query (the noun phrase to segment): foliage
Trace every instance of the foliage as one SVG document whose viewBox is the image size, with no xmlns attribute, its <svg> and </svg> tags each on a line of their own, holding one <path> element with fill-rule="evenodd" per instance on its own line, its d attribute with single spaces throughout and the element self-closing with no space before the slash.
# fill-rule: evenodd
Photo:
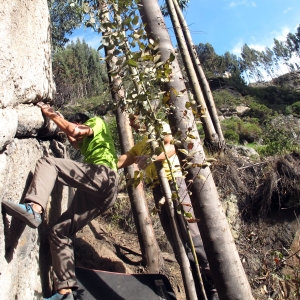
<svg viewBox="0 0 300 300">
<path fill-rule="evenodd" d="M 49 10 L 50 14 L 51 25 L 52 43 L 52 47 L 55 49 L 59 48 L 63 48 L 69 40 L 67 37 L 69 35 L 74 31 L 74 29 L 80 25 L 83 19 L 83 15 L 81 9 L 76 5 L 71 5 L 72 1 L 60 0 L 47 0 Z"/>
<path fill-rule="evenodd" d="M 267 47 L 262 51 L 259 51 L 250 47 L 246 44 L 242 45 L 240 58 L 228 52 L 223 55 L 216 54 L 212 45 L 208 43 L 205 44 L 201 43 L 195 47 L 206 75 L 210 78 L 218 76 L 223 76 L 226 74 L 230 76 L 242 78 L 248 82 L 255 81 L 262 81 L 265 79 L 273 79 L 283 74 L 282 64 L 288 67 L 289 71 L 300 70 L 300 62 L 298 58 L 300 58 L 300 25 L 299 25 L 295 34 L 291 33 L 288 34 L 285 41 L 280 41 L 274 38 L 274 45 L 272 49 Z"/>
<path fill-rule="evenodd" d="M 259 120 L 260 124 L 263 124 L 270 119 L 273 114 L 273 111 L 263 104 L 260 104 L 256 102 L 253 101 L 249 103 L 249 108 L 251 109 L 247 115 L 252 118 L 255 118 Z"/>
<path fill-rule="evenodd" d="M 118 156 L 121 155 L 121 148 L 118 129 L 117 127 L 117 123 L 116 120 L 115 115 L 110 114 L 105 116 L 105 120 L 109 127 L 114 143 L 115 148 Z"/>
<path fill-rule="evenodd" d="M 233 117 L 229 119 L 225 119 L 221 124 L 224 133 L 224 137 L 228 139 L 233 142 L 238 142 L 242 143 L 246 141 L 251 143 L 259 140 L 262 131 L 260 127 L 255 121 L 256 120 L 249 119 L 249 121 L 242 121 L 242 120 L 238 118 Z"/>
<path fill-rule="evenodd" d="M 186 9 L 190 0 L 177 0 L 179 5 L 182 10 Z M 165 0 L 162 6 L 161 4 L 161 9 L 162 13 L 164 16 L 168 16 L 169 14 L 166 3 L 165 4 Z"/>
<path fill-rule="evenodd" d="M 257 149 L 260 154 L 266 156 L 271 156 L 275 155 L 284 154 L 295 151 L 299 151 L 300 147 L 299 148 L 299 143 L 295 138 L 295 130 L 288 130 L 279 125 L 282 125 L 280 124 L 273 123 L 268 124 L 264 129 L 264 132 L 262 136 L 263 141 L 265 146 Z M 299 134 L 299 132 L 296 133 Z"/>
<path fill-rule="evenodd" d="M 238 97 L 232 93 L 227 89 L 220 89 L 216 91 L 213 91 L 213 95 L 216 107 L 220 107 L 219 108 L 223 107 L 232 108 L 236 106 L 237 105 L 241 104 L 241 100 L 242 101 L 240 97 Z"/>
<path fill-rule="evenodd" d="M 292 111 L 295 115 L 300 116 L 300 101 L 299 101 L 297 102 L 296 102 L 291 105 Z"/>
<path fill-rule="evenodd" d="M 239 134 L 235 131 L 232 129 L 228 129 L 224 131 L 224 139 L 225 137 L 226 141 L 231 142 L 235 144 L 238 144 L 239 142 Z"/>
<path fill-rule="evenodd" d="M 73 42 L 65 47 L 54 52 L 52 65 L 54 78 L 56 85 L 57 93 L 55 99 L 55 103 L 56 107 L 60 107 L 64 104 L 73 104 L 77 99 L 99 95 L 101 95 L 104 91 L 108 89 L 107 81 L 106 68 L 105 64 L 100 60 L 101 58 L 100 54 L 94 49 L 87 45 L 83 39 L 82 43 L 79 39 L 75 43 Z"/>
</svg>

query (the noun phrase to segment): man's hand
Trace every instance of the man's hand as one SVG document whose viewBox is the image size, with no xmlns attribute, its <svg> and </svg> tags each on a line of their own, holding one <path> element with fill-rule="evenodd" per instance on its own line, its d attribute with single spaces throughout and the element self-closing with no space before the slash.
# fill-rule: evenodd
<svg viewBox="0 0 300 300">
<path fill-rule="evenodd" d="M 63 118 L 63 115 L 60 113 L 56 111 L 51 107 L 49 105 L 42 102 L 38 102 L 36 105 L 41 108 L 42 111 L 44 115 L 50 118 L 52 118 L 58 116 Z"/>
<path fill-rule="evenodd" d="M 135 162 L 138 166 L 139 169 L 142 170 L 146 169 L 147 166 L 152 163 L 152 161 L 150 155 L 144 155 L 140 156 L 137 156 L 134 158 Z"/>
</svg>

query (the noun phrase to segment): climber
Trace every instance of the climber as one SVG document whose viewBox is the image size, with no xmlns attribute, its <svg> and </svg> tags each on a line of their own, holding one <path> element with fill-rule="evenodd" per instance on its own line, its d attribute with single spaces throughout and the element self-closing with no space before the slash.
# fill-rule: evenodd
<svg viewBox="0 0 300 300">
<path fill-rule="evenodd" d="M 93 219 L 113 205 L 117 196 L 118 179 L 117 170 L 117 158 L 112 138 L 106 123 L 99 117 L 90 118 L 84 114 L 78 113 L 71 117 L 68 122 L 62 115 L 54 111 L 49 105 L 40 102 L 36 104 L 45 116 L 51 119 L 67 136 L 72 146 L 80 150 L 85 159 L 83 163 L 61 158 L 46 157 L 42 158 L 37 162 L 33 179 L 22 204 L 18 204 L 12 201 L 3 201 L 2 204 L 7 213 L 12 216 L 20 219 L 32 228 L 36 228 L 42 223 L 43 217 L 51 191 L 57 181 L 63 184 L 77 189 L 73 200 L 70 206 L 60 217 L 56 223 L 50 230 L 49 237 L 52 260 L 54 285 L 56 292 L 49 300 L 73 300 L 72 290 L 78 288 L 75 273 L 74 254 L 71 237 Z"/>
</svg>

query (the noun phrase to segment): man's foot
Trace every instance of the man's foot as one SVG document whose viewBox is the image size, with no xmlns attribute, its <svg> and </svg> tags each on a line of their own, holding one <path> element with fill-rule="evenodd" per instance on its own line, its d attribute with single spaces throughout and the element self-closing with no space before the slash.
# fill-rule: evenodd
<svg viewBox="0 0 300 300">
<path fill-rule="evenodd" d="M 48 298 L 44 298 L 44 300 L 74 300 L 74 297 L 72 293 L 65 294 L 61 294 L 57 293 L 52 296 L 53 297 Z"/>
<path fill-rule="evenodd" d="M 37 228 L 42 222 L 42 214 L 38 213 L 34 211 L 31 204 L 30 203 L 18 204 L 15 203 L 11 201 L 4 201 L 6 200 L 2 201 L 2 204 L 8 214 L 12 216 L 20 219 L 26 223 L 26 224 L 32 228 Z"/>
</svg>

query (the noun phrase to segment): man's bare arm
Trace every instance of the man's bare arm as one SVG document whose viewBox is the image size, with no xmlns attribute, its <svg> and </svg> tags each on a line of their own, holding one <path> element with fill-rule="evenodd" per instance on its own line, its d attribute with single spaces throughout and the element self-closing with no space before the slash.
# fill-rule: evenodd
<svg viewBox="0 0 300 300">
<path fill-rule="evenodd" d="M 55 112 L 48 104 L 44 104 L 43 102 L 38 102 L 36 106 L 40 107 L 44 115 L 48 117 L 55 122 L 60 129 L 65 133 L 66 133 L 68 137 L 75 139 L 77 141 L 81 139 L 85 136 L 89 136 L 93 134 L 93 129 L 88 126 L 80 124 L 76 124 L 69 122 L 63 118 L 63 116 Z"/>
<path fill-rule="evenodd" d="M 119 157 L 117 164 L 118 169 L 126 167 L 134 163 L 135 163 L 135 159 L 133 155 L 130 153 L 128 152 L 124 154 Z"/>
<path fill-rule="evenodd" d="M 166 135 L 165 134 L 164 141 L 164 145 L 166 152 L 168 158 L 173 156 L 176 152 L 175 151 L 175 147 L 171 142 L 173 139 L 172 135 L 170 134 Z M 165 154 L 163 151 L 160 155 L 156 156 L 156 160 L 165 160 L 166 158 Z"/>
</svg>

